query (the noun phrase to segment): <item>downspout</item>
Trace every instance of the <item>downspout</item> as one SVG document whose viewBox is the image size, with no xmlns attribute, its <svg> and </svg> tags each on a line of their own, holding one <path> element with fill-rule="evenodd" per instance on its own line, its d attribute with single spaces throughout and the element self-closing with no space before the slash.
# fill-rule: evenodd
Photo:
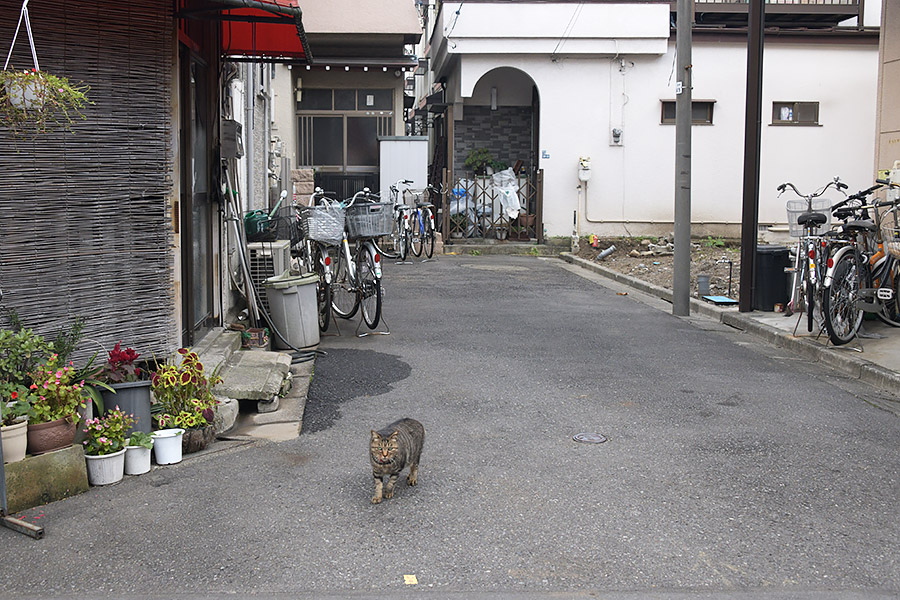
<svg viewBox="0 0 900 600">
<path fill-rule="evenodd" d="M 243 206 L 239 207 L 239 211 L 248 211 L 252 202 L 254 182 L 253 177 L 254 153 L 254 114 L 255 92 L 254 80 L 255 70 L 252 65 L 242 65 L 242 69 L 246 69 L 244 96 L 244 123 L 244 157 L 246 170 L 245 175 L 245 183 L 247 191 Z"/>
</svg>

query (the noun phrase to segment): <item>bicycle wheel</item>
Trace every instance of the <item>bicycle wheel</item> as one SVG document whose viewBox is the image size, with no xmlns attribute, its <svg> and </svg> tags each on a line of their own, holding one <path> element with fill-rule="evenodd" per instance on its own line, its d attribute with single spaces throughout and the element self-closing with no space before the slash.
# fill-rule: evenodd
<svg viewBox="0 0 900 600">
<path fill-rule="evenodd" d="M 425 209 L 424 214 L 424 222 L 425 230 L 423 243 L 425 254 L 427 258 L 432 258 L 434 251 L 436 234 L 434 227 L 432 214 L 429 209 Z"/>
<path fill-rule="evenodd" d="M 421 257 L 423 246 L 423 228 L 421 218 L 421 210 L 417 210 L 413 212 L 412 219 L 412 232 L 411 249 L 413 254 L 417 257 Z"/>
<path fill-rule="evenodd" d="M 379 243 L 378 248 L 380 252 L 384 257 L 392 259 L 400 258 L 400 260 L 404 260 L 399 251 L 400 241 L 400 237 L 402 230 L 402 217 L 398 216 L 394 221 L 392 231 L 387 238 L 390 244 L 386 243 L 382 247 Z M 381 241 L 385 241 L 383 237 Z"/>
<path fill-rule="evenodd" d="M 815 283 L 808 278 L 807 277 L 805 298 L 806 302 L 807 328 L 808 333 L 813 331 L 814 316 L 813 314 L 816 307 L 815 296 Z"/>
<path fill-rule="evenodd" d="M 401 261 L 405 261 L 409 251 L 409 243 L 408 230 L 406 226 L 405 220 L 403 215 L 398 217 L 399 234 L 398 241 L 398 254 Z"/>
<path fill-rule="evenodd" d="M 340 248 L 333 264 L 333 274 L 331 287 L 332 301 L 332 308 L 336 316 L 346 319 L 352 318 L 356 313 L 359 307 L 359 299 L 356 286 L 351 273 L 352 265 L 350 265 Z"/>
<path fill-rule="evenodd" d="M 328 328 L 330 321 L 332 297 L 330 284 L 326 281 L 325 274 L 325 259 L 320 247 L 317 244 L 314 253 L 314 259 L 315 271 L 318 275 L 319 279 L 317 285 L 317 298 L 318 318 L 319 328 L 321 332 L 325 332 Z"/>
<path fill-rule="evenodd" d="M 860 287 L 864 285 L 865 274 L 860 272 L 859 263 L 852 253 L 847 253 L 840 258 L 834 268 L 831 285 L 824 290 L 823 307 L 826 329 L 833 344 L 842 345 L 851 341 L 856 334 L 863 318 L 863 312 L 859 307 L 857 303 Z"/>
<path fill-rule="evenodd" d="M 891 290 L 893 298 L 891 300 L 880 300 L 881 308 L 880 312 L 876 313 L 877 317 L 886 324 L 893 327 L 900 327 L 900 285 L 900 261 L 889 255 L 879 273 L 877 288 Z"/>
<path fill-rule="evenodd" d="M 375 264 L 371 254 L 367 250 L 364 245 L 357 250 L 356 261 L 356 269 L 359 285 L 360 304 L 364 321 L 370 330 L 376 328 L 380 322 L 383 298 L 380 280 L 375 273 Z"/>
</svg>

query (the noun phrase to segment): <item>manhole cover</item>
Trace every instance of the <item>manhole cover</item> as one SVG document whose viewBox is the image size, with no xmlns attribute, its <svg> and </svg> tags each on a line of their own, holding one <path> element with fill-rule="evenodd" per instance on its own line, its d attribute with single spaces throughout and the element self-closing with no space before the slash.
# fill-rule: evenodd
<svg viewBox="0 0 900 600">
<path fill-rule="evenodd" d="M 580 443 L 597 444 L 603 443 L 607 441 L 606 437 L 600 434 L 596 433 L 580 433 L 573 436 L 573 440 Z"/>
</svg>

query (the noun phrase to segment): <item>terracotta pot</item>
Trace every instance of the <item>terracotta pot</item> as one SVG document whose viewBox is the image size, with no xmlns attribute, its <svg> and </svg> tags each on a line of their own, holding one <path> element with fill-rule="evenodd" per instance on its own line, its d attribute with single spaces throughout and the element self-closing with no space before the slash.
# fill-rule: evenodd
<svg viewBox="0 0 900 600">
<path fill-rule="evenodd" d="M 29 423 L 27 427 L 27 442 L 28 452 L 33 455 L 37 455 L 65 448 L 72 445 L 75 438 L 77 415 L 71 415 L 51 422 L 34 424 Z"/>
<path fill-rule="evenodd" d="M 209 445 L 215 437 L 215 427 L 211 425 L 200 429 L 186 429 L 182 439 L 182 448 L 184 454 L 196 452 L 203 450 Z"/>
<path fill-rule="evenodd" d="M 4 463 L 10 463 L 20 461 L 24 459 L 26 454 L 27 440 L 27 419 L 22 422 L 0 428 L 0 434 L 2 434 L 2 443 L 3 459 Z"/>
</svg>

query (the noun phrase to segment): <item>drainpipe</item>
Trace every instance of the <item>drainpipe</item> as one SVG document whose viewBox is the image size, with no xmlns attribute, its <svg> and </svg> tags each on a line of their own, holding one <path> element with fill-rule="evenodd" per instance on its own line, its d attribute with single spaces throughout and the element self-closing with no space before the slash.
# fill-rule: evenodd
<svg viewBox="0 0 900 600">
<path fill-rule="evenodd" d="M 244 90 L 244 136 L 245 184 L 247 193 L 244 199 L 245 206 L 239 208 L 243 211 L 249 210 L 252 203 L 253 193 L 254 137 L 254 104 L 255 100 L 254 81 L 255 70 L 252 65 L 245 64 L 241 67 L 246 70 Z"/>
</svg>

